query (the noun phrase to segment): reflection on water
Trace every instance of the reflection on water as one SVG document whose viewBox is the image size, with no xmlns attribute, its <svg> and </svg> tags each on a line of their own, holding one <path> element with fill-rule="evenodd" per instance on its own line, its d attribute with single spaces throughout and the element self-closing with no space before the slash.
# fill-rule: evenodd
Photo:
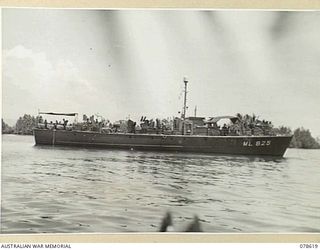
<svg viewBox="0 0 320 250">
<path fill-rule="evenodd" d="M 199 216 L 204 231 L 211 232 L 320 232 L 318 212 L 320 207 L 318 183 L 320 152 L 315 150 L 288 150 L 284 158 L 258 157 L 200 154 L 89 149 L 64 147 L 34 146 L 33 138 L 26 136 L 3 136 L 2 157 L 2 233 L 68 232 L 156 232 L 162 216 L 169 210 L 173 213 L 174 223 L 182 228 L 191 220 L 195 213 Z"/>
</svg>

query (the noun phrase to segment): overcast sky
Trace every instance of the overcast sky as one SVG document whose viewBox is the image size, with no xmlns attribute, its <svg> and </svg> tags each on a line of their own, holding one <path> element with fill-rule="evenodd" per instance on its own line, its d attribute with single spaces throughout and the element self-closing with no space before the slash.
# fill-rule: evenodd
<svg viewBox="0 0 320 250">
<path fill-rule="evenodd" d="M 189 77 L 188 114 L 192 115 L 196 104 L 199 116 L 233 115 L 238 112 L 242 113 L 257 114 L 262 119 L 271 120 L 276 126 L 285 125 L 295 128 L 302 126 L 309 128 L 314 136 L 320 136 L 320 12 L 227 11 L 155 10 L 124 10 L 114 11 L 92 10 L 8 9 L 3 9 L 2 14 L 2 117 L 10 124 L 25 113 L 36 115 L 38 111 L 75 112 L 89 115 L 98 113 L 111 120 L 122 119 L 128 117 L 138 119 L 143 115 L 151 118 L 176 116 L 183 105 L 182 91 L 184 75 Z"/>
</svg>

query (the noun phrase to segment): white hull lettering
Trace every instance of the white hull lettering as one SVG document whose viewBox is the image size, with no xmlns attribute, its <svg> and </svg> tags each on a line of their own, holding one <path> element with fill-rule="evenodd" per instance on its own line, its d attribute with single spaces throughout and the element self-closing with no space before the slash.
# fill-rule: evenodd
<svg viewBox="0 0 320 250">
<path fill-rule="evenodd" d="M 251 147 L 252 146 L 251 141 L 244 141 L 243 144 L 243 146 L 246 146 Z"/>
<path fill-rule="evenodd" d="M 257 147 L 269 146 L 271 145 L 271 141 L 269 140 L 265 141 L 265 140 L 262 141 L 258 140 L 257 142 L 256 140 L 254 144 L 251 143 L 251 141 L 243 141 L 243 146 L 246 147 L 256 146 Z"/>
</svg>

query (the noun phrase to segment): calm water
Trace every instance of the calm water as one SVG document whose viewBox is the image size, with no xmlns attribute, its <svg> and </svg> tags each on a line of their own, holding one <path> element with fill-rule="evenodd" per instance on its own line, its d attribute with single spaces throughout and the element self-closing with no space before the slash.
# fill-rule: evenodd
<svg viewBox="0 0 320 250">
<path fill-rule="evenodd" d="M 320 150 L 303 150 L 289 149 L 283 159 L 252 158 L 240 156 L 222 156 L 203 154 L 164 153 L 117 150 L 81 149 L 75 148 L 34 146 L 34 139 L 30 136 L 3 135 L 2 140 L 2 200 L 1 229 L 2 233 L 85 232 L 154 232 L 158 230 L 160 220 L 167 210 L 172 212 L 176 230 L 186 226 L 195 213 L 200 217 L 203 230 L 209 232 L 320 232 L 320 190 L 319 186 L 320 172 Z"/>
</svg>

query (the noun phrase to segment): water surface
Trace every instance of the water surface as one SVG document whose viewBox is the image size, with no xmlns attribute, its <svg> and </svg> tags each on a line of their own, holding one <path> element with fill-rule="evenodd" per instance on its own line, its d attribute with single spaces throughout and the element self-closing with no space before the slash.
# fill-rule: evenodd
<svg viewBox="0 0 320 250">
<path fill-rule="evenodd" d="M 203 154 L 131 151 L 42 146 L 34 146 L 34 138 L 30 136 L 4 135 L 2 139 L 2 160 L 1 233 L 27 233 L 134 232 L 154 232 L 158 230 L 160 221 L 167 210 L 172 212 L 176 230 L 180 230 L 187 225 L 195 214 L 199 216 L 204 231 L 217 233 L 286 232 L 320 232 L 320 190 L 319 186 L 320 168 L 320 150 L 307 150 L 289 149 L 283 158 L 267 158 Z"/>
</svg>

